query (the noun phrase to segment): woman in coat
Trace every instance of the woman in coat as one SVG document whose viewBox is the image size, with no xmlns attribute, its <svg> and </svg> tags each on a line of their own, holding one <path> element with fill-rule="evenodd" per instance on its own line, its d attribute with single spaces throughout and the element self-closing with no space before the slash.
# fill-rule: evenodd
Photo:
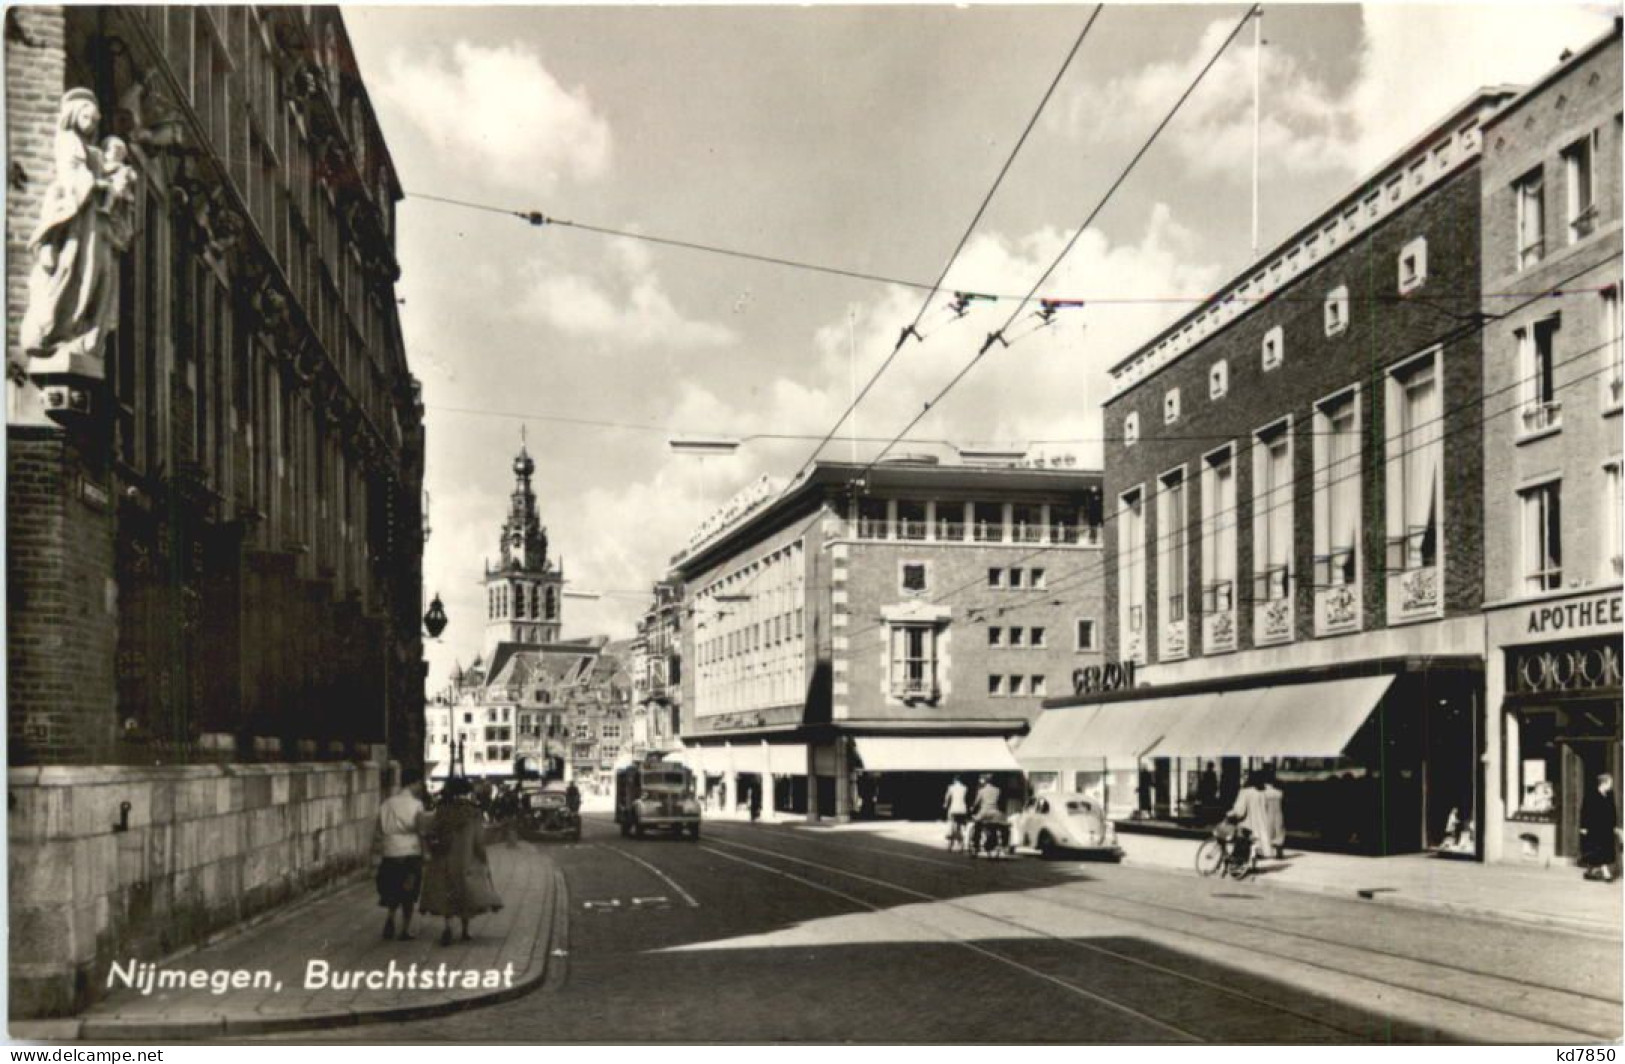
<svg viewBox="0 0 1625 1064">
<path fill-rule="evenodd" d="M 462 940 L 470 941 L 469 922 L 473 916 L 501 910 L 502 903 L 494 888 L 483 839 L 485 818 L 473 800 L 473 788 L 465 777 L 451 777 L 446 782 L 440 804 L 431 818 L 428 829 L 429 856 L 419 908 L 420 912 L 444 916 L 445 924 L 440 941 L 442 946 L 450 945 L 452 938 L 452 917 L 460 919 Z"/>
</svg>

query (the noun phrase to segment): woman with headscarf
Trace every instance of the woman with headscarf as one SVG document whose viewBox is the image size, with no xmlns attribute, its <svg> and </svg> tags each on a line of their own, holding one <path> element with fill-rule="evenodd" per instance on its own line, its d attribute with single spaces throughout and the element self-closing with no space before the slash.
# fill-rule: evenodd
<svg viewBox="0 0 1625 1064">
<path fill-rule="evenodd" d="M 473 788 L 465 777 L 455 776 L 448 779 L 443 789 L 441 802 L 430 821 L 428 831 L 429 857 L 419 909 L 423 913 L 443 916 L 445 922 L 440 944 L 447 947 L 452 941 L 452 918 L 460 919 L 462 941 L 470 941 L 469 920 L 483 913 L 500 911 L 503 903 L 494 888 L 483 839 L 485 818 L 473 799 Z"/>
</svg>

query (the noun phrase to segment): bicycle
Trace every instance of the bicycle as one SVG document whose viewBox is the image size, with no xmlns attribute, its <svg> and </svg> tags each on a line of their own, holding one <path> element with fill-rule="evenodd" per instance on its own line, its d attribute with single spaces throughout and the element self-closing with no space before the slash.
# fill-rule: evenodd
<svg viewBox="0 0 1625 1064">
<path fill-rule="evenodd" d="M 947 837 L 947 848 L 950 853 L 964 850 L 966 842 L 965 831 L 965 825 L 967 818 L 964 814 L 950 814 L 948 818 L 949 824 L 949 833 Z"/>
<path fill-rule="evenodd" d="M 1013 848 L 1009 845 L 1010 829 L 1008 824 L 995 821 L 976 820 L 972 824 L 970 835 L 965 847 L 967 854 L 973 859 L 980 856 L 995 860 L 1013 854 Z"/>
<path fill-rule="evenodd" d="M 1196 854 L 1195 863 L 1197 872 L 1204 878 L 1216 874 L 1242 879 L 1256 871 L 1256 847 L 1250 830 L 1239 825 L 1234 818 L 1227 817 L 1213 828 L 1211 836 L 1200 845 Z"/>
</svg>

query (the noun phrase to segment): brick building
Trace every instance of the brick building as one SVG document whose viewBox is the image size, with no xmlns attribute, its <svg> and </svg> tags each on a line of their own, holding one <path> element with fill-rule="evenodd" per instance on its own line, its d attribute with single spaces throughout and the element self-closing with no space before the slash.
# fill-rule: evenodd
<svg viewBox="0 0 1625 1064">
<path fill-rule="evenodd" d="M 1485 743 L 1486 859 L 1541 864 L 1571 860 L 1579 854 L 1578 814 L 1583 795 L 1602 772 L 1621 773 L 1621 434 L 1621 38 L 1616 29 L 1569 58 L 1506 106 L 1485 125 L 1482 240 L 1486 314 L 1495 316 L 1485 331 L 1484 429 L 1485 607 L 1488 640 Z M 1553 289 L 1564 290 L 1562 298 L 1527 298 Z"/>
<path fill-rule="evenodd" d="M 10 984 L 14 1015 L 67 1012 L 93 996 L 110 958 L 156 957 L 366 862 L 383 754 L 414 763 L 421 752 L 422 410 L 396 319 L 395 204 L 402 194 L 337 11 L 329 8 L 21 7 L 7 11 L 8 705 L 12 860 Z M 74 268 L 97 280 L 96 321 L 43 314 L 33 284 Z M 78 200 L 76 181 L 106 178 Z"/>
<path fill-rule="evenodd" d="M 1043 697 L 1070 684 L 1075 668 L 1099 662 L 1100 598 L 1086 588 L 1100 566 L 1099 474 L 1059 469 L 974 467 L 909 460 L 863 467 L 823 461 L 786 491 L 763 490 L 730 506 L 733 521 L 711 529 L 673 563 L 684 590 L 682 734 L 691 766 L 737 802 L 761 787 L 765 809 L 841 818 L 859 815 L 936 816 L 951 774 L 1017 770 L 1006 741 L 1022 733 Z"/>
<path fill-rule="evenodd" d="M 1417 850 L 1441 842 L 1453 811 L 1470 823 L 1477 809 L 1478 708 L 1482 695 L 1483 514 L 1479 230 L 1483 125 L 1513 93 L 1496 88 L 1476 94 L 1245 271 L 1113 369 L 1114 392 L 1104 405 L 1107 658 L 1135 663 L 1141 687 L 1053 701 L 1021 750 L 1024 763 L 1076 772 L 1079 785 L 1102 788 L 1113 811 L 1163 822 L 1205 820 L 1233 797 L 1247 768 L 1271 765 L 1284 783 L 1293 835 L 1303 841 L 1386 852 Z M 1218 788 L 1202 784 L 1207 766 L 1217 769 Z"/>
</svg>

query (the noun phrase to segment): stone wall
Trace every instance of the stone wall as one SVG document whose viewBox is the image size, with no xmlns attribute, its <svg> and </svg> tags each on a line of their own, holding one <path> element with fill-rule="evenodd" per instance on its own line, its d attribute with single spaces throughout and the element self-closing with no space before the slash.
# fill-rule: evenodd
<svg viewBox="0 0 1625 1064">
<path fill-rule="evenodd" d="M 132 958 L 155 960 L 369 864 L 373 827 L 380 796 L 380 772 L 374 764 L 296 764 L 168 767 L 54 766 L 9 769 L 9 990 L 13 1019 L 75 1013 L 102 995 L 111 961 Z M 119 831 L 122 804 L 128 802 L 127 828 Z"/>
</svg>

